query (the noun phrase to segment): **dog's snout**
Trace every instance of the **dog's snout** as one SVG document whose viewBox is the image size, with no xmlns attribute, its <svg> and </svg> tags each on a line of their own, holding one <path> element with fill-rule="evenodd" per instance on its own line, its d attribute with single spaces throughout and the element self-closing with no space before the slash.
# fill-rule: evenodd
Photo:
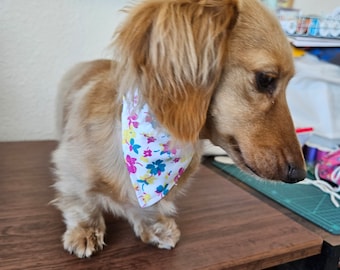
<svg viewBox="0 0 340 270">
<path fill-rule="evenodd" d="M 293 165 L 289 165 L 288 167 L 288 171 L 287 180 L 284 182 L 291 183 L 296 183 L 305 179 L 307 174 L 305 169 L 303 168 L 299 168 Z"/>
</svg>

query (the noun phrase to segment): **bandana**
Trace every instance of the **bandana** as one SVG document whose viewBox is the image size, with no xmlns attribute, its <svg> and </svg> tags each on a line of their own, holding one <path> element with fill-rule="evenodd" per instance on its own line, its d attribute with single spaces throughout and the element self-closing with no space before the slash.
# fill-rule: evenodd
<svg viewBox="0 0 340 270">
<path fill-rule="evenodd" d="M 139 109 L 138 104 L 138 98 L 135 94 L 133 103 L 128 99 L 124 98 L 122 113 L 122 145 L 126 166 L 140 206 L 144 208 L 155 204 L 168 194 L 172 187 L 177 184 L 181 176 L 188 166 L 192 159 L 194 151 L 193 145 L 189 144 L 181 145 L 175 145 L 166 129 L 159 124 L 146 103 Z"/>
</svg>

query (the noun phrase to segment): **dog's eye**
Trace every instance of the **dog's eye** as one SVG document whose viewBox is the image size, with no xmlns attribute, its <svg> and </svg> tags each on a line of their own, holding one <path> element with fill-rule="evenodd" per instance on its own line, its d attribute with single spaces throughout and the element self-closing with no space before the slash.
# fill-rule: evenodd
<svg viewBox="0 0 340 270">
<path fill-rule="evenodd" d="M 275 75 L 263 72 L 258 72 L 255 74 L 256 82 L 256 83 L 258 91 L 267 93 L 272 94 L 276 88 L 277 78 Z"/>
</svg>

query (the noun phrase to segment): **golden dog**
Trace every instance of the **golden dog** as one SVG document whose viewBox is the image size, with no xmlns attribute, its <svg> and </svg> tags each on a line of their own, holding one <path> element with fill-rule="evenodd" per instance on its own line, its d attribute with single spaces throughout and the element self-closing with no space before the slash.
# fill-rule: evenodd
<svg viewBox="0 0 340 270">
<path fill-rule="evenodd" d="M 285 98 L 285 89 L 294 72 L 290 47 L 275 17 L 256 0 L 147 0 L 130 9 L 126 19 L 115 35 L 113 46 L 116 53 L 115 61 L 101 60 L 79 64 L 66 75 L 61 84 L 60 95 L 62 115 L 60 122 L 62 133 L 59 145 L 53 156 L 57 181 L 54 186 L 57 193 L 54 203 L 62 212 L 67 227 L 63 239 L 64 248 L 79 257 L 88 257 L 104 247 L 105 224 L 102 213 L 105 211 L 127 219 L 133 227 L 135 233 L 143 242 L 167 249 L 174 248 L 180 237 L 180 232 L 172 216 L 177 212 L 174 203 L 176 196 L 182 193 L 188 183 L 188 179 L 200 164 L 201 146 L 200 139 L 206 138 L 225 149 L 235 162 L 244 170 L 264 178 L 294 183 L 305 178 L 304 162 Z M 181 177 L 163 199 L 148 207 L 140 207 L 135 191 L 139 188 L 132 184 L 122 146 L 122 105 L 124 100 L 132 102 L 136 105 L 135 111 L 140 110 L 146 104 L 160 128 L 167 132 L 171 141 L 170 150 L 176 146 L 190 146 L 192 153 L 187 168 L 175 177 Z M 139 151 L 130 145 L 130 150 Z M 132 101 L 137 94 L 138 101 Z"/>
</svg>

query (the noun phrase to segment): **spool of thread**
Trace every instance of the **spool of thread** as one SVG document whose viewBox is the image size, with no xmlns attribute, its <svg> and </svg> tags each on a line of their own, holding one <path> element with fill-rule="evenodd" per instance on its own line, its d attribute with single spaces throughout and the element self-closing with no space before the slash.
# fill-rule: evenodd
<svg viewBox="0 0 340 270">
<path fill-rule="evenodd" d="M 330 24 L 330 34 L 332 37 L 336 37 L 340 36 L 340 21 L 333 20 Z"/>
<path fill-rule="evenodd" d="M 317 146 L 308 144 L 305 144 L 303 148 L 303 152 L 307 166 L 308 167 L 314 167 L 315 165 L 317 154 L 318 151 Z"/>
<path fill-rule="evenodd" d="M 296 32 L 297 26 L 297 21 L 295 20 L 290 20 L 286 22 L 284 29 L 288 34 L 292 35 Z"/>
<path fill-rule="evenodd" d="M 329 36 L 330 34 L 329 22 L 328 20 L 324 20 L 320 22 L 320 26 L 319 31 L 320 36 L 325 37 Z"/>
<path fill-rule="evenodd" d="M 322 148 L 318 148 L 317 151 L 316 159 L 316 163 L 320 162 L 320 160 L 331 152 L 331 150 L 330 149 Z"/>
<path fill-rule="evenodd" d="M 331 151 L 331 149 L 329 149 L 319 146 L 311 144 L 305 144 L 303 147 L 303 152 L 308 169 L 313 170 L 315 165 L 325 156 L 329 154 Z"/>
<path fill-rule="evenodd" d="M 308 34 L 312 36 L 317 36 L 319 33 L 319 26 L 320 28 L 319 22 L 319 18 L 311 18 L 310 25 L 309 23 L 308 30 Z"/>
<path fill-rule="evenodd" d="M 307 34 L 309 25 L 311 20 L 309 17 L 301 17 L 298 19 L 296 33 L 300 35 L 304 35 Z"/>
</svg>

